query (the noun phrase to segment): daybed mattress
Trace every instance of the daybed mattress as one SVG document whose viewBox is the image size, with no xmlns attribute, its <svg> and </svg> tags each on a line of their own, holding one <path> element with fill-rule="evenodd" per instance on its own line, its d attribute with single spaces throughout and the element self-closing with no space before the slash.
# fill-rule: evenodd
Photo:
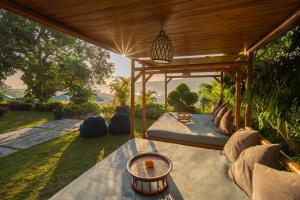
<svg viewBox="0 0 300 200">
<path fill-rule="evenodd" d="M 150 126 L 146 133 L 150 138 L 152 137 L 168 139 L 172 139 L 182 141 L 192 142 L 206 144 L 210 144 L 224 146 L 227 141 L 230 138 L 217 132 L 217 128 L 214 124 L 212 115 L 194 114 L 192 116 L 192 123 L 188 124 L 184 124 L 178 121 L 176 113 L 165 113 Z"/>
<path fill-rule="evenodd" d="M 155 141 L 140 139 L 133 139 L 126 143 L 102 161 L 97 164 L 68 185 L 51 198 L 53 200 L 62 200 L 66 199 L 79 200 L 86 199 L 84 200 L 104 199 L 115 200 L 120 199 L 124 200 L 139 199 L 158 199 L 179 200 L 183 199 L 192 200 L 222 200 L 226 199 L 235 200 L 249 200 L 249 197 L 228 177 L 227 172 L 231 164 L 219 150 L 213 150 Z M 150 197 L 145 197 L 138 194 L 133 191 L 130 184 L 131 178 L 126 169 L 126 163 L 132 156 L 143 152 L 157 152 L 166 156 L 173 162 L 173 169 L 168 178 L 169 187 L 164 193 L 158 196 Z"/>
</svg>

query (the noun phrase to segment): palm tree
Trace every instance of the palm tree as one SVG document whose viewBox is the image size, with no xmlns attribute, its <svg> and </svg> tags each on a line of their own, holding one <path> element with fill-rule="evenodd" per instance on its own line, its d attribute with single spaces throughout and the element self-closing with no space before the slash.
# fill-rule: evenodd
<svg viewBox="0 0 300 200">
<path fill-rule="evenodd" d="M 115 98 L 117 101 L 121 106 L 125 106 L 129 97 L 130 91 L 130 78 L 128 78 L 119 76 L 117 77 L 116 77 L 110 85 L 109 84 L 111 92 L 114 94 Z"/>
<path fill-rule="evenodd" d="M 153 90 L 148 90 L 146 93 L 146 102 L 152 103 L 156 102 L 157 98 L 156 99 L 157 92 Z"/>
<path fill-rule="evenodd" d="M 205 114 L 207 110 L 208 112 L 212 109 L 214 104 L 218 102 L 220 98 L 220 84 L 219 84 L 215 81 L 211 83 L 213 84 L 203 83 L 201 83 L 199 87 L 200 88 L 198 94 L 199 95 L 202 106 L 202 109 Z"/>
<path fill-rule="evenodd" d="M 153 90 L 148 90 L 145 95 L 146 99 L 146 104 L 154 103 L 157 101 L 156 94 L 157 96 L 157 92 Z M 139 95 L 137 101 L 137 102 L 141 104 L 142 100 L 142 95 Z"/>
</svg>

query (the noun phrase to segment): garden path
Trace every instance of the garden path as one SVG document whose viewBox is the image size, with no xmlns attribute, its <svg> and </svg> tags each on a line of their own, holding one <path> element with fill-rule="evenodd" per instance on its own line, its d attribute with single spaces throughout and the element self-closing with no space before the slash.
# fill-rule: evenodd
<svg viewBox="0 0 300 200">
<path fill-rule="evenodd" d="M 70 132 L 78 129 L 82 120 L 70 119 L 64 119 L 58 120 L 50 121 L 32 128 L 25 128 L 5 133 L 0 134 L 0 158 L 8 155 L 22 149 L 25 149 L 32 146 L 55 138 L 66 134 Z"/>
</svg>

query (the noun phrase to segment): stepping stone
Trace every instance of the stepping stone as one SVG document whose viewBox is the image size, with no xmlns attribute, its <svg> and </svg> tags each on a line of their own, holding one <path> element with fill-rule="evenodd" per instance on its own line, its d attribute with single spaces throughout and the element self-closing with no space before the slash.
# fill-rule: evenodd
<svg viewBox="0 0 300 200">
<path fill-rule="evenodd" d="M 69 131 L 69 132 L 74 131 L 79 129 L 80 125 L 82 122 L 82 120 L 76 120 L 76 121 L 66 124 L 65 125 L 54 128 L 54 130 Z"/>
<path fill-rule="evenodd" d="M 68 133 L 70 133 L 66 131 L 52 130 L 43 130 L 45 131 L 41 132 L 31 135 L 11 141 L 0 144 L 3 146 L 19 149 L 25 149 L 34 145 L 36 145 L 52 139 Z"/>
<path fill-rule="evenodd" d="M 13 153 L 18 151 L 15 149 L 14 149 L 3 147 L 0 146 L 0 158 L 1 158 L 8 155 Z"/>
<path fill-rule="evenodd" d="M 21 129 L 5 133 L 1 134 L 0 135 L 0 144 L 4 142 L 10 141 L 18 138 L 23 137 L 37 133 L 42 131 L 45 129 L 35 128 L 25 128 Z"/>
<path fill-rule="evenodd" d="M 39 127 L 37 128 L 52 129 L 58 129 L 60 127 L 73 122 L 74 122 L 78 121 L 74 119 L 63 119 L 61 120 L 56 120 L 47 122 L 36 127 Z"/>
</svg>

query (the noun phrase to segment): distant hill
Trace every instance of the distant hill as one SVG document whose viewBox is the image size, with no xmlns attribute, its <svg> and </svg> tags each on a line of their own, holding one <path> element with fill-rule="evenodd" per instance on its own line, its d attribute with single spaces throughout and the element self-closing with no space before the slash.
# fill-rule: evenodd
<svg viewBox="0 0 300 200">
<path fill-rule="evenodd" d="M 168 87 L 168 93 L 173 90 L 181 83 L 185 83 L 190 87 L 191 91 L 198 92 L 200 83 L 210 83 L 215 79 L 209 78 L 185 78 L 183 79 L 175 79 L 169 82 Z M 157 98 L 159 103 L 163 103 L 164 101 L 164 81 L 151 81 L 146 84 L 146 90 L 153 90 L 157 92 Z M 24 96 L 25 89 L 9 89 L 6 93 L 14 97 L 20 98 Z M 101 92 L 101 90 L 94 90 L 98 95 L 103 97 L 111 101 L 112 101 L 113 97 L 114 96 L 110 93 Z M 141 90 L 141 82 L 137 82 L 135 92 L 137 97 L 140 94 Z M 57 95 L 61 94 L 62 93 L 58 93 Z M 103 87 L 107 87 L 109 86 L 105 86 Z"/>
<path fill-rule="evenodd" d="M 199 85 L 202 83 L 210 83 L 215 79 L 211 78 L 185 78 L 183 79 L 178 79 L 173 80 L 168 83 L 168 93 L 176 88 L 180 83 L 184 83 L 188 85 L 191 90 L 191 91 L 196 92 L 198 93 L 199 89 Z M 146 84 L 146 90 L 153 90 L 157 92 L 157 98 L 159 103 L 163 103 L 164 101 L 164 81 L 151 81 Z M 141 82 L 137 82 L 136 85 L 136 95 L 140 95 L 139 94 L 141 91 Z"/>
</svg>

